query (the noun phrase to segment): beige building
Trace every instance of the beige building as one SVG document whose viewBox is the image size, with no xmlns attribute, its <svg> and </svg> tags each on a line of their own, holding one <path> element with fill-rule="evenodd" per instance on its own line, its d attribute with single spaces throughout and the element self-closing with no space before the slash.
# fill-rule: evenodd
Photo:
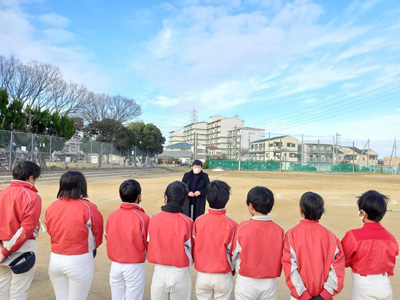
<svg viewBox="0 0 400 300">
<path fill-rule="evenodd" d="M 353 164 L 353 163 L 361 166 L 378 165 L 378 154 L 374 151 L 370 149 L 362 150 L 361 150 L 356 147 L 347 147 L 339 146 L 337 157 L 339 163 L 348 163 Z"/>
<path fill-rule="evenodd" d="M 207 137 L 207 122 L 197 122 L 185 126 L 183 130 L 184 142 L 192 145 L 192 150 L 196 159 L 203 159 L 206 157 Z"/>
<path fill-rule="evenodd" d="M 399 168 L 400 164 L 400 157 L 384 157 L 383 161 L 383 165 L 386 166 L 393 166 L 391 167 L 398 166 Z"/>
<path fill-rule="evenodd" d="M 298 162 L 298 141 L 296 138 L 289 136 L 279 136 L 277 137 L 269 138 L 265 139 L 257 140 L 250 143 L 250 154 L 254 160 L 266 161 L 271 160 L 285 162 Z"/>
<path fill-rule="evenodd" d="M 299 157 L 298 161 L 304 164 L 320 162 L 321 163 L 333 163 L 334 159 L 334 148 L 332 144 L 307 143 L 299 144 Z"/>
</svg>

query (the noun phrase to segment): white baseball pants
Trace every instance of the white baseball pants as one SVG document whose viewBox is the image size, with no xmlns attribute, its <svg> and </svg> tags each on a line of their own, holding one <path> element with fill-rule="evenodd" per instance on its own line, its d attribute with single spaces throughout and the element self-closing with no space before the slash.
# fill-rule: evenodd
<svg viewBox="0 0 400 300">
<path fill-rule="evenodd" d="M 94 271 L 94 262 L 93 255 L 91 252 L 79 255 L 64 255 L 53 253 L 51 253 L 49 267 L 49 274 L 57 300 L 82 300 L 87 298 L 92 282 Z"/>
<path fill-rule="evenodd" d="M 232 298 L 233 282 L 233 277 L 231 272 L 225 274 L 217 273 L 207 273 L 197 272 L 196 285 L 195 289 L 196 293 L 197 300 L 215 299 L 222 300 L 229 300 Z"/>
<path fill-rule="evenodd" d="M 179 268 L 173 266 L 169 266 L 161 265 L 156 264 L 154 270 L 151 287 L 151 300 L 190 300 L 191 292 L 191 277 L 189 267 Z"/>
<path fill-rule="evenodd" d="M 235 288 L 235 300 L 252 300 L 256 299 L 263 300 L 277 300 L 277 293 L 276 282 L 275 278 L 260 279 L 242 276 L 239 273 L 237 276 Z"/>
<path fill-rule="evenodd" d="M 123 263 L 112 262 L 110 272 L 110 284 L 111 288 L 112 300 L 139 300 L 143 299 L 144 294 L 145 282 L 145 263 L 130 263 L 121 264 Z"/>
<path fill-rule="evenodd" d="M 387 274 L 371 275 L 363 276 L 352 272 L 352 300 L 378 300 L 393 300 L 392 289 L 389 278 Z"/>
<path fill-rule="evenodd" d="M 30 286 L 34 276 L 35 272 L 35 266 L 27 272 L 20 274 L 15 274 L 7 267 L 2 266 L 0 269 L 0 299 L 5 300 L 11 299 L 16 300 L 25 300 L 27 297 L 27 292 Z M 31 251 L 36 252 L 36 244 L 35 240 L 28 240 L 15 252 L 21 252 L 21 254 L 25 252 Z M 3 246 L 7 248 L 9 241 L 3 241 Z"/>
</svg>

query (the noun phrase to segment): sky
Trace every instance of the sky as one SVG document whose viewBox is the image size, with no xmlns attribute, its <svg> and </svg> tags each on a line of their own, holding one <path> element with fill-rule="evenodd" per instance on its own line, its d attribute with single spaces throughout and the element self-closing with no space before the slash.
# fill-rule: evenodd
<svg viewBox="0 0 400 300">
<path fill-rule="evenodd" d="M 93 92 L 134 98 L 142 107 L 141 121 L 153 123 L 160 128 L 167 140 L 169 132 L 191 123 L 193 110 L 197 110 L 197 121 L 206 121 L 213 115 L 236 116 L 245 121 L 245 126 L 263 128 L 271 135 L 291 135 L 311 141 L 332 142 L 332 137 L 339 133 L 339 143 L 351 145 L 353 140 L 361 149 L 370 138 L 372 148 L 378 152 L 380 157 L 391 154 L 395 138 L 400 141 L 400 2 L 391 0 L 318 1 L 304 0 L 285 1 L 277 0 L 178 0 L 174 1 L 136 0 L 67 0 L 0 0 L 0 55 L 12 55 L 24 62 L 35 60 L 59 66 L 66 80 L 84 84 Z"/>
</svg>

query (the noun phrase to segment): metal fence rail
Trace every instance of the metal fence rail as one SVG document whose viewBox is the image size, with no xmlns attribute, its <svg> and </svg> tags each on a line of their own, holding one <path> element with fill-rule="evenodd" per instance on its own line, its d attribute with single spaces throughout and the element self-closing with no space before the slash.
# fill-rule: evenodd
<svg viewBox="0 0 400 300">
<path fill-rule="evenodd" d="M 11 170 L 14 164 L 20 160 L 29 160 L 38 163 L 42 168 L 49 169 L 67 169 L 72 168 L 76 169 L 97 168 L 121 167 L 130 166 L 153 166 L 155 161 L 155 156 L 150 153 L 141 151 L 135 146 L 128 150 L 122 151 L 118 150 L 114 144 L 98 142 L 76 138 L 69 140 L 60 137 L 0 130 L 0 169 Z"/>
</svg>

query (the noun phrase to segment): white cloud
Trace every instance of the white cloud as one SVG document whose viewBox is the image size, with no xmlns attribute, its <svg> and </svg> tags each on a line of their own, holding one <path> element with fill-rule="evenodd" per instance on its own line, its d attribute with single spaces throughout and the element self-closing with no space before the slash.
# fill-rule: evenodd
<svg viewBox="0 0 400 300">
<path fill-rule="evenodd" d="M 155 105 L 159 105 L 165 108 L 177 105 L 178 104 L 181 102 L 179 99 L 175 99 L 164 96 L 158 96 L 157 95 L 156 100 L 154 103 Z"/>
<path fill-rule="evenodd" d="M 90 51 L 77 45 L 62 46 L 58 45 L 75 40 L 74 36 L 71 32 L 61 29 L 50 28 L 40 33 L 30 22 L 36 17 L 24 12 L 20 5 L 19 1 L 4 2 L 4 0 L 0 4 L 0 18 L 1 22 L 0 31 L 0 53 L 5 56 L 12 55 L 24 62 L 32 60 L 36 60 L 41 62 L 50 63 L 60 68 L 66 80 L 84 84 L 91 90 L 95 92 L 107 92 L 110 82 L 105 74 L 98 65 L 94 64 L 90 59 Z M 62 17 L 56 14 L 48 14 L 47 21 L 52 20 L 54 25 L 63 26 L 68 23 Z"/>
<path fill-rule="evenodd" d="M 42 31 L 44 38 L 47 42 L 55 44 L 59 44 L 66 43 L 71 41 L 75 38 L 74 34 L 66 30 L 60 29 L 48 29 Z"/>
<path fill-rule="evenodd" d="M 51 13 L 47 14 L 43 14 L 38 16 L 39 22 L 40 20 L 43 24 L 48 25 L 51 27 L 62 28 L 68 27 L 71 23 L 71 21 L 67 18 L 56 13 Z"/>
</svg>

